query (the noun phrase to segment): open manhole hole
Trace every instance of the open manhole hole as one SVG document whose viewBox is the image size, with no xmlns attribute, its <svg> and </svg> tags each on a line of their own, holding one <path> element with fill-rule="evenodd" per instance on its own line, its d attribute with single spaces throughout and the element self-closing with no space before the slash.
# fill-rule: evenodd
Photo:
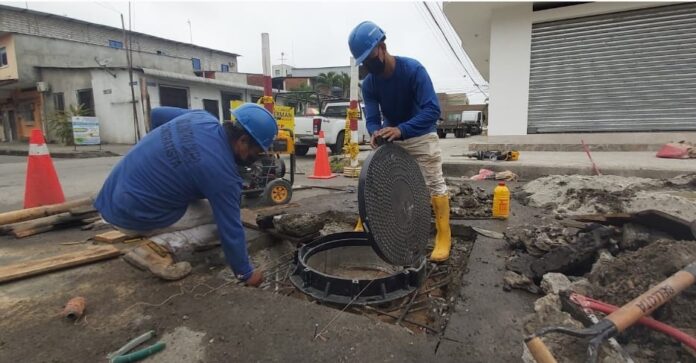
<svg viewBox="0 0 696 363">
<path fill-rule="evenodd" d="M 268 280 L 277 292 L 312 300 L 346 311 L 375 316 L 382 320 L 398 324 L 408 324 L 425 332 L 440 334 L 448 321 L 449 313 L 457 298 L 462 274 L 474 240 L 467 244 L 453 233 L 453 247 L 448 262 L 440 264 L 427 263 L 428 247 L 432 238 L 430 197 L 418 164 L 405 150 L 395 144 L 385 144 L 373 151 L 364 162 L 358 186 L 358 207 L 365 232 L 343 232 L 329 234 L 304 245 L 287 261 L 281 261 L 276 269 L 266 273 L 266 277 L 275 277 L 274 281 Z"/>
<path fill-rule="evenodd" d="M 266 291 L 320 304 L 350 313 L 367 316 L 386 323 L 403 325 L 414 332 L 439 335 L 446 326 L 453 307 L 459 297 L 462 276 L 465 272 L 469 256 L 475 242 L 475 233 L 458 233 L 461 228 L 453 228 L 453 245 L 450 258 L 447 262 L 435 265 L 425 261 L 422 271 L 410 271 L 413 267 L 394 266 L 382 260 L 366 242 L 364 236 L 359 233 L 336 231 L 340 227 L 349 231 L 358 216 L 350 213 L 342 214 L 333 213 L 326 224 L 332 233 L 301 247 L 295 252 L 282 251 L 282 255 L 272 260 L 265 273 L 266 281 L 261 288 Z M 297 259 L 303 248 L 305 253 L 312 248 L 314 253 L 307 260 L 308 267 L 314 270 L 314 274 L 322 274 L 331 277 L 323 281 L 341 280 L 348 292 L 343 297 L 327 300 L 321 276 L 315 288 L 296 286 L 301 279 L 295 274 L 298 270 Z M 390 278 L 408 288 L 382 294 L 381 285 L 374 282 L 361 294 L 364 298 L 351 303 L 351 291 L 365 288 L 365 281 Z M 339 242 L 330 248 L 316 249 L 316 242 L 320 241 L 336 241 L 340 235 L 340 239 L 357 237 L 358 240 L 348 247 L 345 242 Z M 409 271 L 407 276 L 422 278 L 419 288 L 396 280 L 395 276 L 406 276 L 405 271 Z M 358 280 L 357 288 L 353 286 L 353 280 Z M 378 286 L 379 290 L 372 290 L 371 285 Z M 311 293 L 304 293 L 303 289 L 311 289 Z M 330 289 L 338 288 L 339 284 Z M 426 256 L 430 253 L 428 248 Z"/>
<path fill-rule="evenodd" d="M 403 298 L 416 290 L 424 282 L 426 264 L 424 256 L 414 267 L 401 267 L 388 264 L 376 255 L 366 234 L 359 232 L 343 232 L 329 235 L 318 239 L 301 247 L 295 257 L 290 278 L 291 282 L 301 291 L 314 298 L 328 303 L 360 305 L 381 304 Z"/>
</svg>

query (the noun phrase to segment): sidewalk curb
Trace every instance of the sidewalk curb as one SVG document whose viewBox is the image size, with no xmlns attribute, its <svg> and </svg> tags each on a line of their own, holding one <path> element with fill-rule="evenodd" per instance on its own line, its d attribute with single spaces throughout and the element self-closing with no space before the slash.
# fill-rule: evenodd
<svg viewBox="0 0 696 363">
<path fill-rule="evenodd" d="M 530 180 L 549 175 L 568 175 L 572 174 L 589 175 L 593 175 L 591 166 L 557 166 L 525 165 L 515 164 L 515 162 L 475 162 L 465 163 L 443 162 L 443 173 L 447 176 L 472 176 L 478 174 L 479 170 L 483 168 L 499 172 L 507 170 L 511 171 L 518 175 L 522 180 Z M 651 169 L 647 168 L 635 169 L 627 168 L 600 168 L 601 174 L 629 177 L 638 177 L 658 179 L 664 179 L 686 174 L 695 174 L 693 170 L 684 169 L 678 170 Z"/>
<path fill-rule="evenodd" d="M 67 152 L 50 152 L 51 158 L 73 158 L 71 159 L 80 158 L 88 158 L 109 157 L 120 156 L 122 155 L 106 150 L 102 150 L 100 151 L 89 151 Z M 17 156 L 28 156 L 28 151 L 24 150 L 4 149 L 0 149 L 0 155 Z"/>
<path fill-rule="evenodd" d="M 506 150 L 545 152 L 580 152 L 584 151 L 582 144 L 577 143 L 567 144 L 520 143 L 472 143 L 468 145 L 469 151 L 487 151 Z M 587 145 L 592 152 L 632 152 L 657 151 L 665 144 L 600 144 L 596 143 Z"/>
</svg>

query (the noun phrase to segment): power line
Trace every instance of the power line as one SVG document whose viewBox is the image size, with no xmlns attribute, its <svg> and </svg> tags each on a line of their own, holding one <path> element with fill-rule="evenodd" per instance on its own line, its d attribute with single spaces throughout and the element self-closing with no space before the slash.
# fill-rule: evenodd
<svg viewBox="0 0 696 363">
<path fill-rule="evenodd" d="M 428 5 L 424 0 L 423 4 L 442 34 L 450 48 L 452 52 L 455 56 L 473 83 L 482 93 L 487 94 L 481 90 L 480 86 L 473 77 L 460 58 L 454 47 L 452 45 L 448 37 Z"/>
<path fill-rule="evenodd" d="M 436 29 L 432 25 L 427 15 L 419 5 L 416 1 L 413 4 L 421 17 L 422 17 L 426 26 L 431 33 L 443 52 L 446 54 L 448 52 L 442 39 L 438 34 Z M 456 62 L 450 57 L 446 57 L 449 62 L 454 66 L 458 68 L 461 65 Z M 465 73 L 460 75 L 463 77 L 466 77 Z"/>
</svg>

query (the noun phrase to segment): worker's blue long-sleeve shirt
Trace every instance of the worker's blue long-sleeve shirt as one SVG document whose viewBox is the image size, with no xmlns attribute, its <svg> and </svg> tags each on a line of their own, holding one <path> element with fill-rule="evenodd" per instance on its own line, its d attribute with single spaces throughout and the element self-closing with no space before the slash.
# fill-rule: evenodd
<svg viewBox="0 0 696 363">
<path fill-rule="evenodd" d="M 219 121 L 205 111 L 199 110 L 185 113 L 155 129 L 140 141 L 114 168 L 104 184 L 95 202 L 95 206 L 105 220 L 119 227 L 132 230 L 144 231 L 167 227 L 178 221 L 184 214 L 190 202 L 206 198 L 210 202 L 226 259 L 235 274 L 241 279 L 247 279 L 253 270 L 249 260 L 244 232 L 240 217 L 240 207 L 242 183 L 226 133 Z"/>
<path fill-rule="evenodd" d="M 395 70 L 389 78 L 376 77 L 370 73 L 364 80 L 362 86 L 362 92 L 366 115 L 366 124 L 368 131 L 371 135 L 383 127 L 399 127 L 403 139 L 420 136 L 436 131 L 436 123 L 440 115 L 440 106 L 430 78 L 424 67 L 416 60 L 404 57 L 396 57 Z"/>
</svg>

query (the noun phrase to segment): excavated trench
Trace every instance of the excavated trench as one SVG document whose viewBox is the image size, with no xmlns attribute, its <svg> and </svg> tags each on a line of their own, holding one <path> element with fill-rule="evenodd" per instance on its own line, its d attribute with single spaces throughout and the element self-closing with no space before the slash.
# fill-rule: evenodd
<svg viewBox="0 0 696 363">
<path fill-rule="evenodd" d="M 306 266 L 298 266 L 298 255 L 309 248 L 343 238 L 353 238 L 357 235 L 352 232 L 358 214 L 330 211 L 319 215 L 324 222 L 320 239 L 297 246 L 288 241 L 275 243 L 264 249 L 252 253 L 252 259 L 257 265 L 266 266 L 265 273 L 266 281 L 261 287 L 264 291 L 313 302 L 354 314 L 365 315 L 377 320 L 402 326 L 414 332 L 439 335 L 443 332 L 458 297 L 462 279 L 476 236 L 467 228 L 453 228 L 453 248 L 449 261 L 441 264 L 431 264 L 424 258 L 421 266 L 404 267 L 391 265 L 380 258 L 365 239 L 365 243 L 339 243 L 331 248 L 316 251 L 304 261 Z M 322 278 L 314 282 L 314 288 L 307 288 L 308 283 L 301 275 L 306 268 L 312 270 L 313 278 Z M 332 283 L 325 287 L 328 280 Z M 430 246 L 426 256 L 430 254 Z"/>
</svg>

